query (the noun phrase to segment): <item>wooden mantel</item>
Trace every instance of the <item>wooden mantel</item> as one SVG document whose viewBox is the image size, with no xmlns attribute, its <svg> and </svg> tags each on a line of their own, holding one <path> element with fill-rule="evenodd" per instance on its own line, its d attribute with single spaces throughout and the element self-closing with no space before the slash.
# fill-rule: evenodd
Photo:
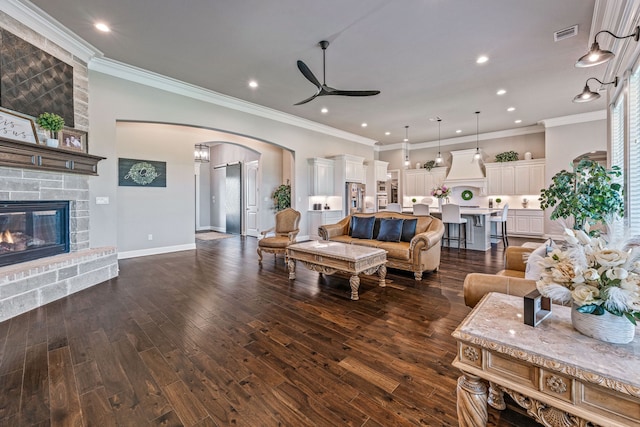
<svg viewBox="0 0 640 427">
<path fill-rule="evenodd" d="M 36 170 L 62 172 L 90 175 L 98 175 L 97 170 L 97 165 L 99 161 L 107 158 L 79 152 L 30 143 L 13 141 L 0 138 L 0 166 L 34 169 Z"/>
</svg>

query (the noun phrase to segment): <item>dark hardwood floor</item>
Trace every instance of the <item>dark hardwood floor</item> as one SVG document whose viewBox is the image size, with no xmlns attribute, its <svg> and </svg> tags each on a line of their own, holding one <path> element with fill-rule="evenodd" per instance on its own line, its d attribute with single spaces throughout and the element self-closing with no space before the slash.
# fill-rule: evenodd
<svg viewBox="0 0 640 427">
<path fill-rule="evenodd" d="M 0 426 L 230 426 L 457 426 L 455 388 L 459 372 L 451 366 L 456 347 L 450 334 L 470 311 L 462 302 L 462 281 L 468 272 L 495 272 L 502 266 L 503 246 L 484 253 L 443 249 L 441 270 L 416 283 L 410 273 L 389 270 L 387 288 L 379 288 L 375 278 L 362 278 L 359 301 L 351 301 L 348 277 L 321 276 L 300 266 L 295 281 L 290 283 L 283 261 L 267 254 L 262 269 L 257 265 L 256 239 L 236 237 L 198 243 L 198 250 L 121 260 L 119 277 L 0 324 Z M 501 412 L 490 409 L 490 426 L 532 426 L 537 424 L 511 409 Z"/>
</svg>

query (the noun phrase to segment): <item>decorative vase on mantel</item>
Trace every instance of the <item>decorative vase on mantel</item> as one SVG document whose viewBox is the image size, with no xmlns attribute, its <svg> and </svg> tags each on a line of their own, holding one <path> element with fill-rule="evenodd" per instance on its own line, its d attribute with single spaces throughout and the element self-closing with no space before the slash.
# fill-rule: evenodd
<svg viewBox="0 0 640 427">
<path fill-rule="evenodd" d="M 605 310 L 604 314 L 598 315 L 583 313 L 576 310 L 578 306 L 574 304 L 571 310 L 571 319 L 573 327 L 579 332 L 589 337 L 605 342 L 617 344 L 625 344 L 633 341 L 636 328 L 625 316 L 617 316 L 612 314 Z"/>
</svg>

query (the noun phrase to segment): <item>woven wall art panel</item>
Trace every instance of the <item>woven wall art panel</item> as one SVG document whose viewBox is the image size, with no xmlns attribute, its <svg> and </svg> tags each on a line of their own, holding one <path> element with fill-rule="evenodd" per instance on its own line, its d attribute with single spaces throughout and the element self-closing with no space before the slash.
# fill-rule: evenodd
<svg viewBox="0 0 640 427">
<path fill-rule="evenodd" d="M 56 113 L 64 118 L 66 127 L 74 127 L 73 67 L 3 29 L 0 29 L 0 106 L 35 117 L 44 112 Z"/>
</svg>

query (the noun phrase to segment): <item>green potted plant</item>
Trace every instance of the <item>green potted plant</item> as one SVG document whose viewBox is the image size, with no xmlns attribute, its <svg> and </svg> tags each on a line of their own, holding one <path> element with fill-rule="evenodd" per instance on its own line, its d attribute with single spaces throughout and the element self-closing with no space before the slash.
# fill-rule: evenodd
<svg viewBox="0 0 640 427">
<path fill-rule="evenodd" d="M 496 204 L 498 208 L 502 201 L 502 199 L 498 197 L 498 198 L 495 199 Z"/>
<path fill-rule="evenodd" d="M 64 119 L 60 116 L 54 113 L 45 112 L 40 115 L 36 120 L 37 125 L 41 128 L 50 132 L 50 137 L 47 141 L 47 146 L 58 147 L 58 140 L 55 138 L 58 132 L 63 129 L 64 125 Z"/>
<path fill-rule="evenodd" d="M 614 166 L 609 170 L 592 160 L 583 158 L 574 168 L 573 172 L 562 170 L 552 177 L 552 183 L 549 188 L 541 190 L 540 205 L 543 210 L 555 207 L 550 216 L 553 220 L 560 218 L 573 218 L 573 229 L 582 229 L 587 222 L 591 225 L 602 223 L 610 223 L 616 215 L 620 216 L 624 215 L 624 202 L 621 183 L 615 182 L 615 178 L 622 175 L 619 166 Z"/>
<path fill-rule="evenodd" d="M 505 162 L 516 161 L 520 158 L 519 157 L 518 153 L 514 151 L 506 151 L 508 152 L 503 152 L 496 155 L 495 157 L 495 161 L 498 162 Z"/>
<path fill-rule="evenodd" d="M 285 209 L 291 207 L 291 187 L 287 179 L 287 184 L 283 184 L 276 188 L 272 194 L 272 198 L 274 202 L 274 207 L 276 211 L 280 211 Z"/>
</svg>

